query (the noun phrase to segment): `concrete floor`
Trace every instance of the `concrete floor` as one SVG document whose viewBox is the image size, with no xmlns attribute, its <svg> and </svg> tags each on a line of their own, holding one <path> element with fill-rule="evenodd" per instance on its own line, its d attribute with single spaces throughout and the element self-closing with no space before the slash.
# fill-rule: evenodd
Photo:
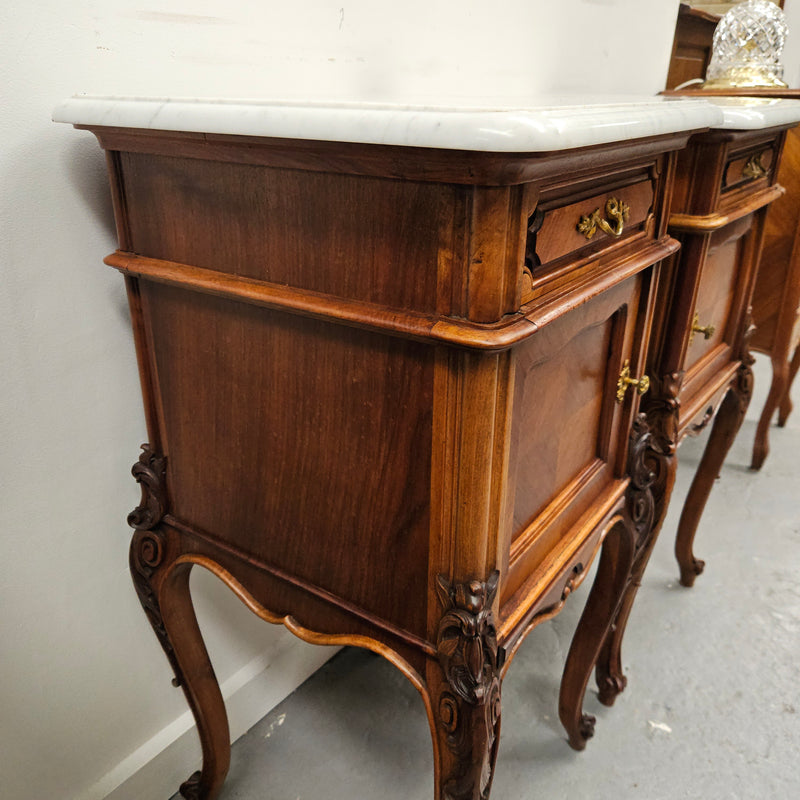
<svg viewBox="0 0 800 800">
<path fill-rule="evenodd" d="M 786 429 L 771 428 L 771 453 L 760 474 L 748 471 L 755 424 L 769 382 L 769 364 L 761 357 L 756 366 L 757 390 L 746 420 L 710 500 L 696 540 L 695 552 L 708 566 L 692 590 L 679 586 L 672 549 L 678 514 L 706 439 L 686 441 L 679 450 L 681 464 L 669 516 L 640 590 L 622 653 L 630 684 L 612 709 L 601 706 L 591 685 L 585 708 L 597 717 L 596 733 L 583 754 L 571 751 L 557 718 L 557 693 L 565 656 L 591 582 L 588 578 L 556 619 L 541 625 L 526 639 L 504 683 L 502 736 L 492 797 L 498 800 L 640 798 L 644 800 L 695 798 L 706 800 L 780 800 L 800 798 L 800 380 L 794 390 L 796 410 Z M 348 649 L 343 651 L 234 744 L 232 765 L 221 800 L 422 800 L 432 797 L 432 758 L 428 727 L 421 699 L 396 669 L 372 654 Z"/>
</svg>

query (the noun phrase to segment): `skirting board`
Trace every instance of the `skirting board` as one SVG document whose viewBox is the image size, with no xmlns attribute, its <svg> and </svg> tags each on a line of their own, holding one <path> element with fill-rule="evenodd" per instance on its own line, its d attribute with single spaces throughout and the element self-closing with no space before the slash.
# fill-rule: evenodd
<svg viewBox="0 0 800 800">
<path fill-rule="evenodd" d="M 201 755 L 198 736 L 191 712 L 187 711 L 135 751 L 75 800 L 141 800 L 145 798 L 169 799 L 192 772 L 200 768 Z M 221 688 L 228 714 L 231 740 L 235 741 L 307 679 L 340 649 L 333 647 L 310 646 L 292 637 L 277 654 L 272 651 L 251 661 L 222 684 Z"/>
</svg>

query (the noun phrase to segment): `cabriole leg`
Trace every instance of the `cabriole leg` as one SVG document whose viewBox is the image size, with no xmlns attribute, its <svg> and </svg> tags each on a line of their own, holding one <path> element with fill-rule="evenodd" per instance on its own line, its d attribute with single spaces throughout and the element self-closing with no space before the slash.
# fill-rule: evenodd
<svg viewBox="0 0 800 800">
<path fill-rule="evenodd" d="M 759 470 L 763 464 L 769 452 L 769 428 L 775 411 L 785 398 L 788 386 L 789 368 L 786 353 L 772 355 L 772 379 L 768 395 L 757 426 L 751 464 L 751 469 Z"/>
<path fill-rule="evenodd" d="M 230 744 L 228 722 L 223 700 L 196 618 L 189 590 L 190 563 L 174 564 L 180 552 L 178 534 L 164 529 L 159 525 L 165 511 L 165 460 L 146 445 L 132 472 L 142 489 L 142 502 L 128 517 L 129 524 L 135 529 L 130 548 L 130 569 L 139 600 L 175 673 L 174 686 L 181 686 L 197 723 L 203 754 L 202 771 L 194 773 L 179 789 L 186 800 L 215 800 L 221 789 L 230 764 Z"/>
<path fill-rule="evenodd" d="M 800 345 L 798 345 L 795 350 L 793 357 L 790 364 L 786 387 L 785 386 L 784 395 L 779 407 L 778 424 L 779 427 L 784 427 L 793 408 L 791 397 L 791 393 L 792 385 L 800 369 Z"/>
<path fill-rule="evenodd" d="M 131 547 L 131 566 L 136 588 L 146 613 L 175 673 L 174 685 L 182 687 L 197 724 L 203 755 L 202 771 L 195 773 L 181 785 L 180 792 L 188 800 L 214 800 L 222 788 L 230 763 L 229 729 L 223 699 L 198 626 L 189 590 L 190 563 L 170 569 L 168 561 L 159 563 L 156 554 L 168 550 L 166 537 L 158 531 L 136 532 Z"/>
<path fill-rule="evenodd" d="M 468 701 L 454 693 L 447 682 L 441 683 L 435 688 L 431 685 L 431 697 L 434 713 L 432 724 L 432 734 L 434 741 L 436 800 L 487 800 L 490 793 L 498 747 L 500 724 L 500 680 L 496 679 L 487 689 L 486 695 L 475 702 Z M 429 671 L 429 685 L 437 680 L 432 674 L 439 666 L 433 666 Z"/>
<path fill-rule="evenodd" d="M 605 538 L 594 583 L 571 644 L 562 679 L 559 700 L 559 716 L 567 732 L 570 746 L 577 750 L 585 749 L 586 741 L 594 734 L 595 718 L 583 712 L 583 702 L 588 682 L 610 628 L 613 624 L 623 595 L 628 584 L 634 551 L 634 535 L 629 523 L 619 520 L 608 533 Z"/>
<path fill-rule="evenodd" d="M 693 553 L 693 541 L 701 517 L 708 498 L 728 452 L 742 423 L 752 392 L 752 372 L 748 364 L 740 367 L 737 378 L 725 396 L 714 421 L 706 447 L 687 496 L 679 523 L 675 546 L 675 553 L 680 569 L 680 583 L 690 588 L 705 566 L 703 561 L 696 559 Z"/>
</svg>

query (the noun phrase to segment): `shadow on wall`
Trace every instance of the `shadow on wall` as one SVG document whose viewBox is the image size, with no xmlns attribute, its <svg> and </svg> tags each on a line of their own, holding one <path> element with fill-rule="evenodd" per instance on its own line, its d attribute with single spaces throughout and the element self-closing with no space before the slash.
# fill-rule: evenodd
<svg viewBox="0 0 800 800">
<path fill-rule="evenodd" d="M 110 191 L 105 152 L 99 148 L 95 136 L 84 132 L 83 136 L 77 137 L 64 148 L 64 158 L 66 162 L 66 170 L 73 196 L 82 201 L 85 208 L 102 231 L 108 234 L 109 241 L 117 243 L 117 234 Z M 130 316 L 125 293 L 116 293 L 115 298 L 115 305 L 120 316 L 128 325 Z"/>
<path fill-rule="evenodd" d="M 75 191 L 74 196 L 80 198 L 95 220 L 112 238 L 116 238 L 116 229 L 111 202 L 106 163 L 103 151 L 99 149 L 94 135 L 86 134 L 74 139 L 64 150 L 64 156 L 67 163 L 67 172 L 71 186 Z"/>
</svg>

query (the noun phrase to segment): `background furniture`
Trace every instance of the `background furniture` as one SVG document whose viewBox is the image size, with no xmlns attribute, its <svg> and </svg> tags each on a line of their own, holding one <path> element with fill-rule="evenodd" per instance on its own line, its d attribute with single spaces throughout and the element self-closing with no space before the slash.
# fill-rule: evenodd
<svg viewBox="0 0 800 800">
<path fill-rule="evenodd" d="M 683 585 L 691 586 L 705 565 L 693 555 L 693 539 L 712 488 L 743 419 L 752 394 L 752 358 L 749 353 L 750 306 L 768 205 L 783 192 L 775 179 L 787 125 L 800 121 L 800 104 L 778 103 L 764 109 L 755 104 L 723 107 L 725 117 L 718 129 L 693 135 L 687 148 L 679 153 L 668 229 L 681 243 L 681 250 L 665 261 L 658 289 L 652 339 L 646 360 L 651 389 L 643 400 L 649 440 L 640 475 L 632 474 L 633 484 L 644 483 L 650 488 L 634 505 L 633 521 L 638 534 L 629 582 L 622 594 L 615 589 L 620 563 L 626 556 L 612 550 L 606 561 L 607 545 L 569 653 L 563 677 L 560 703 L 561 721 L 580 718 L 583 695 L 591 669 L 595 670 L 600 702 L 611 706 L 626 684 L 621 657 L 622 641 L 638 588 L 664 518 L 674 482 L 677 446 L 685 436 L 699 434 L 713 421 L 710 437 L 687 496 L 678 528 L 676 550 Z M 583 714 L 585 737 L 592 734 L 594 719 Z M 579 750 L 585 743 L 571 736 L 570 743 Z"/>
<path fill-rule="evenodd" d="M 728 127 L 693 137 L 689 147 L 679 157 L 675 192 L 669 230 L 681 241 L 682 249 L 672 262 L 673 273 L 660 308 L 670 309 L 671 321 L 660 328 L 667 333 L 657 349 L 661 356 L 659 375 L 670 376 L 678 390 L 674 398 L 679 408 L 677 427 L 668 429 L 670 443 L 675 446 L 685 435 L 697 435 L 716 417 L 704 455 L 686 501 L 676 537 L 676 552 L 683 585 L 691 586 L 705 564 L 693 556 L 692 543 L 705 502 L 743 419 L 752 391 L 752 358 L 749 353 L 752 299 L 769 205 L 780 197 L 783 189 L 775 181 L 787 126 L 770 127 L 768 113 L 761 130 L 735 130 L 743 122 L 726 119 Z"/>
<path fill-rule="evenodd" d="M 772 381 L 756 430 L 751 468 L 760 470 L 769 451 L 769 428 L 777 410 L 779 426 L 783 426 L 792 409 L 790 398 L 791 385 L 800 367 L 800 247 L 800 134 L 795 127 L 788 132 L 782 156 L 777 166 L 777 179 L 786 191 L 771 207 L 767 215 L 762 252 L 752 302 L 752 310 L 755 329 L 751 339 L 751 349 L 769 356 L 772 367 Z M 800 89 L 771 89 L 728 90 L 723 95 L 732 97 L 753 96 L 767 100 L 800 99 Z M 716 97 L 716 92 L 704 93 Z M 686 92 L 696 97 L 697 92 Z"/>
<path fill-rule="evenodd" d="M 434 743 L 436 797 L 487 798 L 498 744 L 501 680 L 526 632 L 558 611 L 603 543 L 599 583 L 611 593 L 576 640 L 562 689 L 562 717 L 574 746 L 582 746 L 592 727 L 580 704 L 597 652 L 612 635 L 618 608 L 635 591 L 634 560 L 648 543 L 665 494 L 651 465 L 666 461 L 639 412 L 662 262 L 678 245 L 665 233 L 675 151 L 720 115 L 706 104 L 650 102 L 601 108 L 435 114 L 411 111 L 99 101 L 69 102 L 55 117 L 91 129 L 107 152 L 121 249 L 106 261 L 126 274 L 150 438 L 133 470 L 144 495 L 132 515 L 131 570 L 139 596 L 196 717 L 203 747 L 203 769 L 181 787 L 185 797 L 213 798 L 221 791 L 230 752 L 224 706 L 192 609 L 187 577 L 196 564 L 212 571 L 264 620 L 281 622 L 307 641 L 356 644 L 381 653 L 401 669 L 424 697 Z M 321 125 L 384 144 L 314 141 L 307 134 Z M 251 135 L 260 127 L 285 139 Z"/>
<path fill-rule="evenodd" d="M 666 84 L 668 88 L 674 88 L 690 80 L 704 77 L 711 57 L 713 34 L 720 17 L 693 7 L 685 3 L 680 3 Z"/>
<path fill-rule="evenodd" d="M 800 247 L 797 240 L 800 229 L 800 134 L 795 130 L 789 132 L 782 160 L 778 167 L 777 179 L 787 193 L 773 205 L 767 217 L 761 261 L 753 296 L 753 322 L 756 328 L 751 340 L 751 348 L 770 357 L 773 375 L 770 388 L 756 433 L 751 468 L 760 469 L 769 451 L 769 427 L 777 409 L 779 427 L 784 424 L 791 410 L 790 388 L 800 366 Z M 694 29 L 690 32 L 681 24 L 679 16 L 667 85 L 667 95 L 753 97 L 768 99 L 800 99 L 800 90 L 779 88 L 708 90 L 690 88 L 676 92 L 671 89 L 684 80 L 704 77 L 705 69 L 700 61 L 681 60 L 679 54 L 688 48 L 703 48 L 703 35 L 710 49 L 713 29 Z"/>
</svg>

